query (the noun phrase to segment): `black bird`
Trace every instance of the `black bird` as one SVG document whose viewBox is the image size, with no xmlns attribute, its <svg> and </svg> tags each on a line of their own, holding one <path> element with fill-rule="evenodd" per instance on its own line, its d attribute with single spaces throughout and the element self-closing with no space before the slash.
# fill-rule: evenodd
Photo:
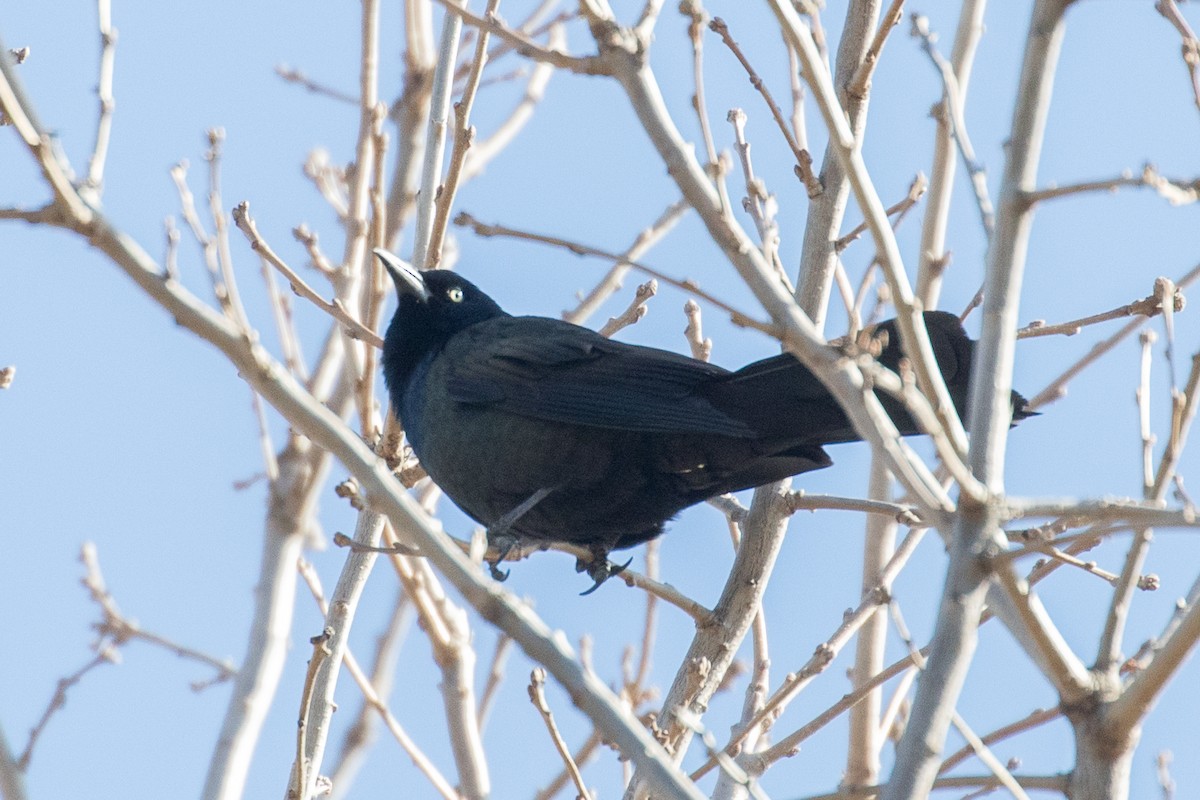
<svg viewBox="0 0 1200 800">
<path fill-rule="evenodd" d="M 611 341 L 586 328 L 551 318 L 511 316 L 472 283 L 449 270 L 418 273 L 384 250 L 375 251 L 396 284 L 400 303 L 386 333 L 382 361 L 391 402 L 425 471 L 462 510 L 488 528 L 489 541 L 503 556 L 519 542 L 563 542 L 587 547 L 595 558 L 579 565 L 599 584 L 617 570 L 606 558 L 611 550 L 635 546 L 662 534 L 665 521 L 699 501 L 831 465 L 822 445 L 859 439 L 838 403 L 809 370 L 788 353 L 765 359 L 734 372 L 669 351 Z M 925 319 L 937 361 L 960 415 L 965 414 L 973 345 L 956 316 L 945 312 L 926 312 Z M 875 336 L 886 335 L 878 361 L 895 371 L 902 356 L 894 319 L 877 325 Z M 896 400 L 879 395 L 901 434 L 918 433 L 915 423 Z M 1026 417 L 1025 400 L 1014 392 L 1014 419 Z M 506 577 L 492 564 L 493 576 Z"/>
</svg>

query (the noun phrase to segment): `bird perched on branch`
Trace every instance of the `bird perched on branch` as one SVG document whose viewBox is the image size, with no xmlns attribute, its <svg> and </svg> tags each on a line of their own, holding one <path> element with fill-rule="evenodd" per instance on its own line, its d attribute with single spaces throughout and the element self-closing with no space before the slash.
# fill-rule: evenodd
<svg viewBox="0 0 1200 800">
<path fill-rule="evenodd" d="M 747 489 L 832 464 L 822 445 L 859 440 L 841 407 L 823 384 L 793 356 L 784 354 L 756 362 L 734 372 L 669 351 L 611 341 L 586 328 L 551 318 L 510 316 L 470 281 L 450 271 L 417 272 L 385 250 L 374 251 L 395 282 L 400 302 L 386 333 L 382 361 L 391 402 L 425 471 L 462 510 L 485 526 L 499 557 L 491 567 L 494 578 L 507 577 L 496 566 L 516 544 L 563 542 L 586 547 L 594 558 L 580 565 L 598 585 L 621 568 L 609 563 L 608 552 L 641 544 L 663 533 L 664 523 L 686 507 L 724 493 Z M 973 343 L 953 314 L 927 311 L 924 317 L 938 365 L 960 415 L 965 415 Z M 893 320 L 876 326 L 882 365 L 896 370 L 903 355 Z M 901 403 L 880 393 L 881 401 L 902 435 L 920 432 Z M 1027 416 L 1024 399 L 1014 393 L 1014 420 Z"/>
</svg>

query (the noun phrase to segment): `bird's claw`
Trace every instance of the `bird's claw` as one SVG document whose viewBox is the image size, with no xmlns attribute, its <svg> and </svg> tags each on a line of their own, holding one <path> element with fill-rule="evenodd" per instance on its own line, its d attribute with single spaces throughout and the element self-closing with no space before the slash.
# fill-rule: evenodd
<svg viewBox="0 0 1200 800">
<path fill-rule="evenodd" d="M 510 574 L 511 570 L 501 570 L 498 565 L 504 562 L 513 549 L 519 544 L 519 539 L 505 530 L 495 534 L 489 529 L 488 539 L 497 550 L 497 555 L 495 560 L 488 563 L 489 572 L 492 578 L 498 582 L 505 582 Z"/>
<path fill-rule="evenodd" d="M 594 592 L 608 579 L 622 573 L 632 562 L 632 558 L 620 565 L 615 565 L 604 556 L 599 556 L 586 564 L 580 563 L 576 566 L 578 571 L 585 572 L 594 580 L 593 586 L 582 592 L 580 596 L 587 596 Z"/>
</svg>

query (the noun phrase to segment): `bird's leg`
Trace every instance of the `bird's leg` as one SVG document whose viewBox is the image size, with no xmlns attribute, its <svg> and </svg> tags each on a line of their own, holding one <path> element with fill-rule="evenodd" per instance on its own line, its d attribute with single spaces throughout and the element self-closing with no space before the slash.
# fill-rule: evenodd
<svg viewBox="0 0 1200 800">
<path fill-rule="evenodd" d="M 509 571 L 503 571 L 498 568 L 498 564 L 503 562 L 511 551 L 519 544 L 519 537 L 509 531 L 520 518 L 534 507 L 557 487 L 543 487 L 532 494 L 517 506 L 506 513 L 487 529 L 487 540 L 498 549 L 497 559 L 489 565 L 490 575 L 496 580 L 503 583 L 509 575 Z"/>
<path fill-rule="evenodd" d="M 577 572 L 586 572 L 594 581 L 593 586 L 581 593 L 581 597 L 594 593 L 608 578 L 621 574 L 632 562 L 632 557 L 622 565 L 614 565 L 608 558 L 609 549 L 603 545 L 597 544 L 592 546 L 592 559 L 585 563 L 582 558 L 577 560 L 576 568 Z"/>
</svg>

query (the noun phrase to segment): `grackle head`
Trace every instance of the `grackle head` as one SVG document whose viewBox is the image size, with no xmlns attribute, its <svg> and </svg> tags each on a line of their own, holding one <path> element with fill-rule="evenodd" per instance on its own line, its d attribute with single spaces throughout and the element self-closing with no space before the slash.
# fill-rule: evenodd
<svg viewBox="0 0 1200 800">
<path fill-rule="evenodd" d="M 434 270 L 419 272 L 386 250 L 377 247 L 374 252 L 391 276 L 396 286 L 399 300 L 397 319 L 402 319 L 407 330 L 426 329 L 449 336 L 479 321 L 507 315 L 494 301 L 468 280 L 449 270 Z"/>
<path fill-rule="evenodd" d="M 397 289 L 398 307 L 386 334 L 385 361 L 392 360 L 398 373 L 407 373 L 426 354 L 439 350 L 450 337 L 472 325 L 492 318 L 508 316 L 495 302 L 471 282 L 450 270 L 434 270 L 419 272 L 388 251 L 376 247 L 374 253 L 391 276 Z"/>
</svg>

